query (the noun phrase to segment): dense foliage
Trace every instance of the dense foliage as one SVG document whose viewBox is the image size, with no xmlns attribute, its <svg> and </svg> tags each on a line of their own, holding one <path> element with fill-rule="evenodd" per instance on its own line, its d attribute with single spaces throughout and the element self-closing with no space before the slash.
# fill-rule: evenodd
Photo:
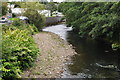
<svg viewBox="0 0 120 80">
<path fill-rule="evenodd" d="M 41 30 L 44 25 L 45 21 L 45 17 L 41 14 L 40 15 L 39 11 L 44 9 L 44 5 L 39 3 L 40 2 L 22 2 L 21 4 L 18 2 L 15 3 L 15 4 L 20 6 L 20 7 L 24 9 L 24 12 L 23 10 L 22 15 L 26 16 L 27 17 L 28 17 L 30 24 L 34 24 L 37 28 L 40 32 Z"/>
<path fill-rule="evenodd" d="M 120 48 L 120 2 L 79 2 L 81 3 L 76 2 L 66 3 L 68 2 L 64 3 L 61 3 L 59 7 L 59 11 L 62 11 L 66 18 L 66 22 L 68 26 L 72 26 L 74 30 L 78 31 L 81 37 L 92 37 L 93 39 L 97 38 L 101 38 L 109 41 L 115 44 L 112 45 L 113 48 Z"/>
<path fill-rule="evenodd" d="M 2 58 L 1 60 L 2 64 L 2 68 L 1 66 L 0 71 L 2 71 L 2 75 L 3 79 L 7 80 L 8 78 L 12 78 L 12 80 L 15 78 L 19 78 L 20 77 L 20 73 L 26 68 L 29 68 L 33 63 L 35 59 L 39 53 L 39 51 L 35 44 L 31 34 L 33 34 L 34 33 L 36 29 L 34 29 L 35 27 L 28 24 L 25 24 L 21 22 L 20 21 L 18 25 L 18 22 L 17 22 L 15 23 L 14 23 L 10 25 L 5 25 L 1 27 L 3 27 L 2 34 L 3 39 L 2 40 Z"/>
<path fill-rule="evenodd" d="M 45 18 L 44 15 L 43 15 L 39 12 L 44 9 L 44 5 L 39 2 L 13 2 L 15 3 L 10 3 L 15 5 L 15 7 L 19 7 L 23 9 L 23 11 L 21 15 L 28 17 L 30 24 L 34 24 L 40 32 L 43 27 L 45 22 Z"/>
<path fill-rule="evenodd" d="M 13 26 L 19 29 L 24 30 L 28 30 L 29 31 L 29 35 L 30 33 L 31 35 L 39 32 L 38 31 L 38 30 L 34 24 L 26 24 L 26 21 L 22 21 L 16 18 L 14 18 L 14 22 L 12 24 Z M 6 28 L 7 28 L 7 27 L 6 26 Z"/>
<path fill-rule="evenodd" d="M 39 11 L 28 9 L 24 12 L 24 14 L 23 15 L 29 18 L 30 24 L 34 24 L 37 28 L 40 32 L 44 26 L 45 21 L 45 17 L 42 15 L 37 12 Z"/>
<path fill-rule="evenodd" d="M 52 13 L 57 10 L 57 4 L 54 3 L 54 2 L 50 2 L 46 4 L 46 9 L 49 10 L 50 10 L 50 16 L 52 16 Z"/>
<path fill-rule="evenodd" d="M 7 5 L 7 3 L 3 2 L 1 3 L 0 4 L 0 13 L 1 13 L 3 14 L 0 14 L 0 16 L 6 15 L 8 10 Z M 3 12 L 1 12 L 1 11 L 2 11 Z"/>
</svg>

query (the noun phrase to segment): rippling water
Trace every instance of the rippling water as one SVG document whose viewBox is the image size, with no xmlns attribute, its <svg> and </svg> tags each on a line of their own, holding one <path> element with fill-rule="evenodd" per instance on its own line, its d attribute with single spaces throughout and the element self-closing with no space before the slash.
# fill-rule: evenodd
<svg viewBox="0 0 120 80">
<path fill-rule="evenodd" d="M 120 78 L 119 62 L 120 58 L 119 53 L 120 55 L 120 51 L 113 51 L 111 48 L 110 44 L 101 40 L 97 40 L 85 39 L 79 37 L 79 35 L 72 32 L 72 28 L 70 27 L 66 27 L 66 25 L 64 24 L 59 24 L 61 25 L 49 26 L 43 29 L 43 31 L 51 32 L 56 34 L 60 36 L 60 37 L 68 42 L 73 45 L 74 48 L 77 53 L 77 54 L 71 57 L 73 59 L 70 61 L 65 63 L 65 66 L 63 74 L 61 75 L 63 79 L 64 78 Z"/>
</svg>

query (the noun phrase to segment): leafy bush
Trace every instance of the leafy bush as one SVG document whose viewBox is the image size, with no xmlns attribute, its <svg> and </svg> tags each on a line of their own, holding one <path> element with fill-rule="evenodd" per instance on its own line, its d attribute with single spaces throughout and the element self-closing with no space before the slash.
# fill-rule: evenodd
<svg viewBox="0 0 120 80">
<path fill-rule="evenodd" d="M 21 21 L 19 25 L 14 24 L 14 23 L 10 25 L 5 25 L 1 27 L 3 27 L 2 34 L 2 60 L 0 60 L 2 63 L 2 68 L 1 66 L 0 71 L 2 71 L 2 76 L 4 80 L 5 78 L 5 80 L 9 78 L 19 78 L 20 76 L 20 75 L 25 68 L 29 68 L 33 63 L 35 59 L 39 53 L 39 51 L 35 44 L 33 39 L 32 36 L 33 33 L 37 32 L 37 30 L 35 26 L 33 25 L 25 24 L 24 25 Z M 19 24 L 19 21 L 18 22 Z"/>
<path fill-rule="evenodd" d="M 116 43 L 114 43 L 113 45 L 112 43 L 112 48 L 116 50 L 119 49 L 120 49 L 120 44 Z"/>
<path fill-rule="evenodd" d="M 39 12 L 35 10 L 31 10 L 29 9 L 25 11 L 23 15 L 29 18 L 30 23 L 35 25 L 40 32 L 43 27 L 45 22 L 45 17 L 42 15 L 38 13 Z"/>
<path fill-rule="evenodd" d="M 25 22 L 18 19 L 15 19 L 13 23 L 11 25 L 7 26 L 3 25 L 6 27 L 3 27 L 3 31 L 5 29 L 11 28 L 12 29 L 16 29 L 17 28 L 22 30 L 26 30 L 29 31 L 30 34 L 34 34 L 38 32 L 38 30 L 35 26 L 34 24 L 26 24 Z"/>
<path fill-rule="evenodd" d="M 24 25 L 23 21 L 22 21 L 19 19 L 14 19 L 14 22 L 13 20 L 12 25 L 17 26 L 19 26 Z"/>
<path fill-rule="evenodd" d="M 2 2 L 1 4 L 0 2 L 0 8 L 2 11 L 1 10 L 2 15 L 0 13 L 0 16 L 3 16 L 7 14 L 8 9 L 7 4 L 6 2 Z"/>
</svg>

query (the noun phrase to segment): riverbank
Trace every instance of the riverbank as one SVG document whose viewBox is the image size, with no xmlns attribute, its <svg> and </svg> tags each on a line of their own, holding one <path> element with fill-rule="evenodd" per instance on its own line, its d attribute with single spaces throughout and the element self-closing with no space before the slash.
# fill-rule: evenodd
<svg viewBox="0 0 120 80">
<path fill-rule="evenodd" d="M 70 60 L 70 57 L 74 55 L 75 54 L 76 54 L 75 50 L 73 48 L 72 50 L 72 45 L 70 45 L 59 37 L 58 35 L 52 33 L 46 32 L 41 32 L 35 35 L 33 35 L 33 37 L 35 41 L 38 46 L 39 50 L 40 48 L 40 53 L 41 53 L 37 58 L 35 62 L 35 65 L 31 68 L 28 70 L 24 71 L 22 75 L 20 76 L 23 78 L 60 78 L 61 76 L 62 71 L 63 73 L 64 62 L 67 62 L 65 61 Z"/>
</svg>

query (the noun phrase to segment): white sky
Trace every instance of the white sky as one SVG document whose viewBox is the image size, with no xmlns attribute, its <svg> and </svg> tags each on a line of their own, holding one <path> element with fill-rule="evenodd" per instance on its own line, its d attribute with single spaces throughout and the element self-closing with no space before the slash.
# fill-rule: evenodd
<svg viewBox="0 0 120 80">
<path fill-rule="evenodd" d="M 52 0 L 55 2 L 62 2 L 64 0 Z M 46 0 L 49 1 L 51 0 Z"/>
<path fill-rule="evenodd" d="M 55 2 L 62 2 L 64 0 L 52 0 Z M 12 1 L 22 1 L 20 0 L 7 0 L 11 2 Z M 51 0 L 46 0 L 49 2 Z"/>
<path fill-rule="evenodd" d="M 75 2 L 75 1 L 85 1 L 85 2 L 119 2 L 120 0 L 73 0 Z M 53 0 L 54 2 L 62 2 L 66 0 Z M 10 1 L 11 2 L 11 1 L 21 1 L 21 0 L 7 0 L 7 1 Z M 37 1 L 37 0 L 29 0 L 29 1 Z M 47 0 L 49 2 L 50 0 Z M 69 2 L 69 0 L 68 1 Z M 6 1 L 6 0 L 5 0 Z M 4 1 L 3 2 L 4 2 Z"/>
</svg>

